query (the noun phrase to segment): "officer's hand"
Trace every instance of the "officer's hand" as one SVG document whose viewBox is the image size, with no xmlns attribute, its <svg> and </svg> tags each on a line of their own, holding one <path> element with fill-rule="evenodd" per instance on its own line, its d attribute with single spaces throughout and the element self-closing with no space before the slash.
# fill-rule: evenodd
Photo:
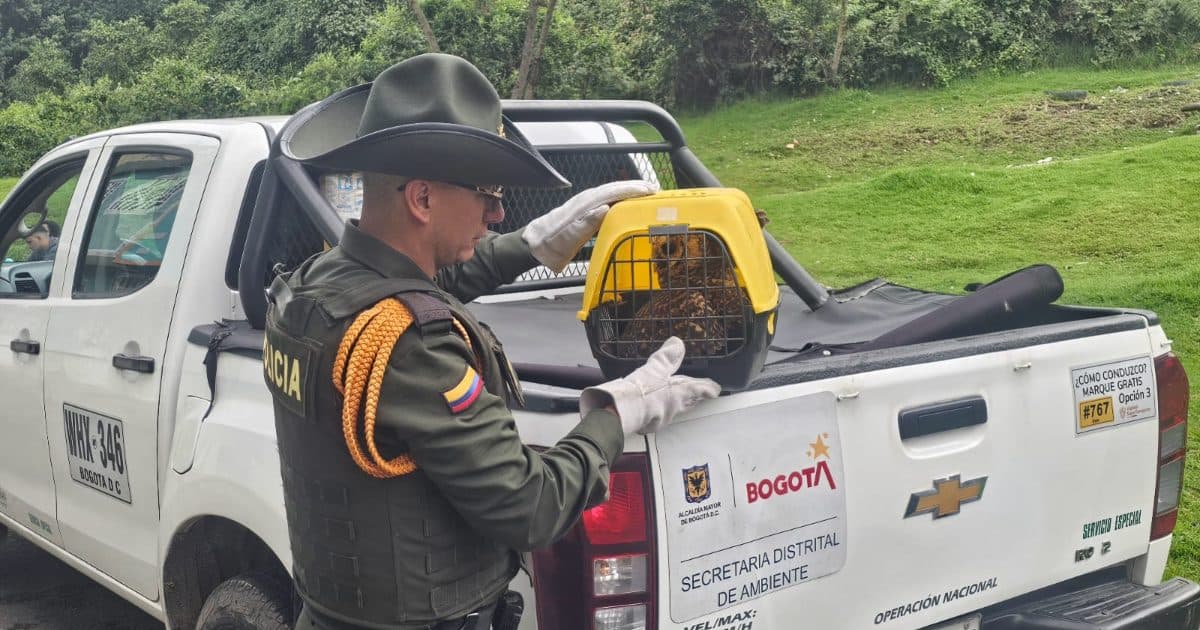
<svg viewBox="0 0 1200 630">
<path fill-rule="evenodd" d="M 557 273 L 563 270 L 579 250 L 597 231 L 611 204 L 629 198 L 643 196 L 657 192 L 659 188 L 657 184 L 641 180 L 629 180 L 609 183 L 580 192 L 561 206 L 529 222 L 523 233 L 523 238 L 530 247 L 534 257 L 544 265 Z"/>
<path fill-rule="evenodd" d="M 711 379 L 675 375 L 685 355 L 684 343 L 678 337 L 670 337 L 656 353 L 652 353 L 645 364 L 625 377 L 583 390 L 580 400 L 581 413 L 585 415 L 593 409 L 610 404 L 616 407 L 625 435 L 654 432 L 670 423 L 676 414 L 693 406 L 700 401 L 717 397 L 721 390 L 719 385 Z"/>
</svg>

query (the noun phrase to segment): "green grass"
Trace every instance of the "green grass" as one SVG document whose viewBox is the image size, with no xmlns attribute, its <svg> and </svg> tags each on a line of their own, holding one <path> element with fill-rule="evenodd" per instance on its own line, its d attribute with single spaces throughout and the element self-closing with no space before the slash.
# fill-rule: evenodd
<svg viewBox="0 0 1200 630">
<path fill-rule="evenodd" d="M 681 122 L 695 151 L 725 184 L 744 188 L 771 219 L 770 230 L 822 283 L 841 287 L 880 275 L 906 285 L 947 292 L 1038 262 L 1054 264 L 1064 276 L 1067 303 L 1147 308 L 1156 312 L 1193 378 L 1190 446 L 1200 453 L 1200 137 L 1193 135 L 1200 118 L 1179 113 L 1180 104 L 1200 101 L 1200 85 L 1162 86 L 1165 81 L 1196 78 L 1196 68 L 1176 68 L 1094 72 L 1062 70 L 975 79 L 938 90 L 890 89 L 877 92 L 846 91 L 809 99 L 767 100 L 739 104 L 704 116 L 687 116 Z M 1186 473 L 1184 499 L 1167 573 L 1200 579 L 1200 466 L 1194 461 Z M 1051 102 L 1043 90 L 1086 89 L 1091 93 L 1085 105 Z"/>
</svg>

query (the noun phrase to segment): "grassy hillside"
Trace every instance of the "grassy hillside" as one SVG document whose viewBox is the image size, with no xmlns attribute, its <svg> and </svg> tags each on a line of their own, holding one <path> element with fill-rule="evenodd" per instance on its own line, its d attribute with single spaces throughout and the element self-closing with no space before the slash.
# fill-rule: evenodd
<svg viewBox="0 0 1200 630">
<path fill-rule="evenodd" d="M 937 90 L 893 89 L 878 91 L 847 90 L 809 99 L 747 102 L 703 116 L 685 116 L 680 119 L 696 152 L 721 178 L 757 194 L 804 190 L 881 175 L 894 168 L 942 163 L 1003 166 L 1033 162 L 1049 156 L 1065 159 L 1151 142 L 1194 130 L 1200 116 L 1180 113 L 1179 105 L 1200 101 L 1200 80 L 1184 85 L 1162 85 L 1195 80 L 1200 68 L 1173 67 L 1150 70 L 1059 70 L 1032 72 L 1017 76 L 988 76 Z M 1084 90 L 1089 94 L 1084 102 L 1053 101 L 1045 91 Z"/>
<path fill-rule="evenodd" d="M 0 199 L 3 199 L 15 185 L 18 179 L 14 178 L 0 178 Z"/>
<path fill-rule="evenodd" d="M 811 99 L 744 103 L 709 115 L 683 118 L 684 129 L 696 151 L 725 184 L 744 188 L 772 220 L 769 228 L 822 283 L 841 287 L 879 275 L 912 286 L 950 292 L 1039 261 L 1055 265 L 1065 278 L 1067 303 L 1136 307 L 1156 311 L 1193 378 L 1191 447 L 1200 446 L 1200 215 L 1200 137 L 1194 135 L 1200 116 L 1180 113 L 1179 105 L 1200 101 L 1200 83 L 1177 84 L 1197 78 L 1196 69 L 1178 67 L 1151 71 L 1057 71 L 978 79 L 941 90 L 849 91 Z M 1187 470 L 1184 502 L 1168 572 L 1200 579 L 1200 466 L 1194 460 Z M 1043 90 L 1088 89 L 1089 97 L 1081 103 L 1050 101 Z"/>
</svg>

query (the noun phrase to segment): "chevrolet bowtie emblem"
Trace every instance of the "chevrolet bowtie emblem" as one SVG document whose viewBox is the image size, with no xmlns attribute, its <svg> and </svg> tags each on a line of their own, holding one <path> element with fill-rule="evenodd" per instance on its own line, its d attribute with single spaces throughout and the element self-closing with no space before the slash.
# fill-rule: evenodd
<svg viewBox="0 0 1200 630">
<path fill-rule="evenodd" d="M 912 493 L 903 518 L 907 518 L 931 512 L 934 519 L 956 514 L 960 511 L 961 504 L 979 500 L 982 496 L 987 477 L 985 476 L 970 480 L 965 483 L 960 483 L 960 475 L 957 474 L 946 478 L 934 480 L 934 489 Z"/>
</svg>

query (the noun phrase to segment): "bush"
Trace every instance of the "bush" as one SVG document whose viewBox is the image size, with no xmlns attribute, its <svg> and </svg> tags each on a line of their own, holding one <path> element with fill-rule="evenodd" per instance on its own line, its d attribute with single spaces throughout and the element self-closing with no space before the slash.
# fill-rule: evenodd
<svg viewBox="0 0 1200 630">
<path fill-rule="evenodd" d="M 921 85 L 942 84 L 978 69 L 984 64 L 985 52 L 982 37 L 987 14 L 977 0 L 946 2 L 939 0 L 876 0 L 867 4 L 865 17 L 871 24 L 868 41 L 865 45 L 864 56 L 874 60 L 869 71 L 863 78 L 868 82 L 897 81 Z"/>
<path fill-rule="evenodd" d="M 321 53 L 293 77 L 264 92 L 258 100 L 260 104 L 260 110 L 265 113 L 288 114 L 296 111 L 309 104 L 347 87 L 372 80 L 377 73 L 369 70 L 370 63 L 360 54 L 347 55 L 340 57 L 331 53 Z"/>
<path fill-rule="evenodd" d="M 383 69 L 398 61 L 427 51 L 426 43 L 416 24 L 415 20 L 406 7 L 399 4 L 391 4 L 383 11 L 375 15 L 368 24 L 360 49 L 364 60 L 375 72 L 369 73 L 372 77 Z"/>
<path fill-rule="evenodd" d="M 1196 42 L 1200 27 L 1200 10 L 1195 3 L 1184 0 L 1129 0 L 1118 2 L 1107 0 L 1061 0 L 1057 9 L 1058 35 L 1060 41 L 1077 44 L 1082 42 L 1094 50 L 1092 62 L 1101 66 L 1108 66 L 1134 58 L 1147 51 L 1153 52 L 1166 59 L 1174 50 L 1183 49 Z"/>
<path fill-rule="evenodd" d="M 839 3 L 823 0 L 801 0 L 793 2 L 773 2 L 767 5 L 769 28 L 778 40 L 772 54 L 764 63 L 772 72 L 771 81 L 773 86 L 795 93 L 811 93 L 830 84 L 852 84 L 860 81 L 862 48 L 868 37 L 866 30 L 868 24 L 859 14 L 861 10 L 859 3 L 850 3 L 848 10 L 848 24 L 836 78 L 832 74 L 832 59 L 836 45 L 839 14 Z"/>
<path fill-rule="evenodd" d="M 204 29 L 208 16 L 209 7 L 194 0 L 180 0 L 175 3 L 164 8 L 156 29 L 160 36 L 176 47 L 186 46 L 195 40 Z"/>
<path fill-rule="evenodd" d="M 135 117 L 120 100 L 121 89 L 107 77 L 93 83 L 82 83 L 71 86 L 63 95 L 45 94 L 36 101 L 39 114 L 46 128 L 54 138 L 54 145 L 70 138 L 129 123 Z"/>
<path fill-rule="evenodd" d="M 236 77 L 208 69 L 191 60 L 165 58 L 157 60 L 130 85 L 119 89 L 112 95 L 113 109 L 122 124 L 150 121 L 195 118 L 211 118 L 243 115 L 253 112 L 257 106 L 251 98 L 244 82 Z"/>
<path fill-rule="evenodd" d="M 32 100 L 44 92 L 58 92 L 75 80 L 77 73 L 71 64 L 67 53 L 58 42 L 50 39 L 42 39 L 35 44 L 27 57 L 16 66 L 14 76 L 9 80 L 6 95 L 13 100 Z"/>
<path fill-rule="evenodd" d="M 125 82 L 150 65 L 154 59 L 162 53 L 166 43 L 153 35 L 151 30 L 140 18 L 132 18 L 123 21 L 112 23 L 97 20 L 92 22 L 82 35 L 88 49 L 81 66 L 84 79 L 93 81 L 102 77 L 108 77 L 118 82 Z"/>
<path fill-rule="evenodd" d="M 223 72 L 261 79 L 275 79 L 289 76 L 300 71 L 317 53 L 354 51 L 366 35 L 373 16 L 384 8 L 384 0 L 231 0 L 214 18 L 208 29 L 199 37 L 197 60 Z"/>
<path fill-rule="evenodd" d="M 773 70 L 767 64 L 780 42 L 771 31 L 765 3 L 759 0 L 716 0 L 699 4 L 690 0 L 650 0 L 630 17 L 636 43 L 630 54 L 630 68 L 641 95 L 670 104 L 704 107 L 771 87 Z"/>
<path fill-rule="evenodd" d="M 12 176 L 19 175 L 47 150 L 57 144 L 56 139 L 46 128 L 35 104 L 19 102 L 0 110 L 0 176 Z"/>
</svg>

